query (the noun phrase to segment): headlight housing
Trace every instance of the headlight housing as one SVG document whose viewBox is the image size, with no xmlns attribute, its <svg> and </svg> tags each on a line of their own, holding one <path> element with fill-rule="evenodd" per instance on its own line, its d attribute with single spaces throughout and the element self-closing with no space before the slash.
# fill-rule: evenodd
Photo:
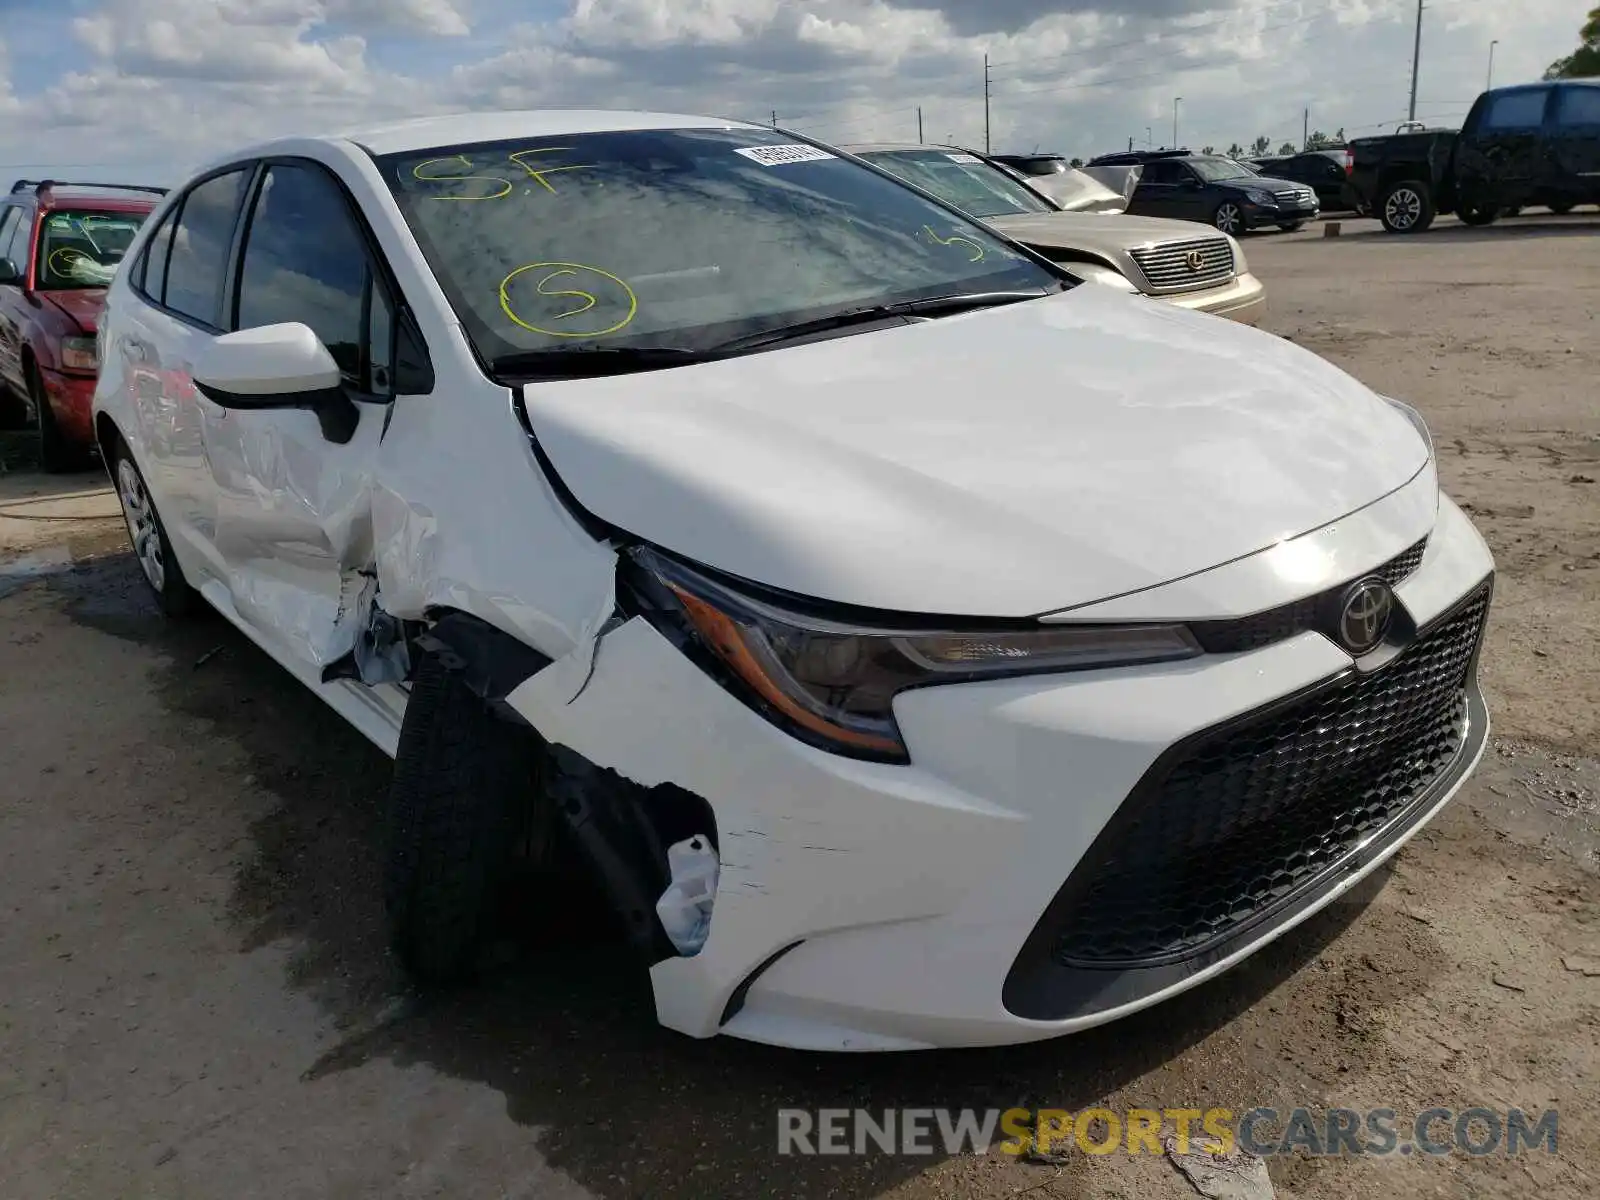
<svg viewBox="0 0 1600 1200">
<path fill-rule="evenodd" d="M 60 345 L 60 361 L 63 369 L 85 372 L 92 372 L 98 369 L 99 362 L 97 336 L 70 336 L 62 339 Z"/>
<path fill-rule="evenodd" d="M 1277 203 L 1275 196 L 1268 192 L 1256 189 L 1247 189 L 1246 194 L 1250 200 L 1258 205 L 1268 207 L 1275 207 Z"/>
<path fill-rule="evenodd" d="M 851 616 L 824 615 L 805 603 L 748 585 L 734 586 L 647 547 L 628 551 L 623 595 L 675 643 L 760 714 L 802 740 L 835 753 L 880 761 L 905 762 L 910 758 L 893 716 L 893 699 L 899 692 L 919 686 L 1185 659 L 1203 652 L 1191 633 L 1182 625 L 1043 625 L 1027 622 L 940 621 L 866 613 L 859 623 Z"/>
<path fill-rule="evenodd" d="M 1430 461 L 1435 458 L 1435 449 L 1430 429 L 1421 413 L 1411 405 L 1390 397 L 1384 396 L 1380 398 L 1407 418 L 1416 430 L 1427 447 Z"/>
</svg>

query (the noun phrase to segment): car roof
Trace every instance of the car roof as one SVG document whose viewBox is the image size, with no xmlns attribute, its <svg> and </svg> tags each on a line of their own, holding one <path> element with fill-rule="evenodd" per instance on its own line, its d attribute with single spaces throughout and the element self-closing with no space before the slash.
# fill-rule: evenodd
<svg viewBox="0 0 1600 1200">
<path fill-rule="evenodd" d="M 662 129 L 713 128 L 767 128 L 734 119 L 697 115 L 625 110 L 578 109 L 547 109 L 466 113 L 419 118 L 349 130 L 330 135 L 326 140 L 340 139 L 354 142 L 373 154 L 401 153 L 441 146 L 529 137 L 556 136 L 586 133 Z"/>
<path fill-rule="evenodd" d="M 858 154 L 877 152 L 902 152 L 931 151 L 943 153 L 972 153 L 958 146 L 937 144 L 886 142 L 846 144 L 840 147 L 851 153 Z"/>
<path fill-rule="evenodd" d="M 159 197 L 108 196 L 97 192 L 89 192 L 66 189 L 51 189 L 48 198 L 39 200 L 39 208 L 46 210 L 67 208 L 83 210 L 125 213 L 149 213 L 159 201 Z"/>
</svg>

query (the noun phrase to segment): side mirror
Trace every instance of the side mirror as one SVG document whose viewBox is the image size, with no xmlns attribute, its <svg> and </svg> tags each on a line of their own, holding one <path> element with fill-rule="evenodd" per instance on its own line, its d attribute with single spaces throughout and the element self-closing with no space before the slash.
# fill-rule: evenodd
<svg viewBox="0 0 1600 1200">
<path fill-rule="evenodd" d="M 305 408 L 315 411 L 330 442 L 348 443 L 359 422 L 359 410 L 345 393 L 338 365 L 316 334 L 302 322 L 288 322 L 238 331 L 214 337 L 201 347 L 190 372 L 197 391 L 223 408 L 242 410 Z"/>
<path fill-rule="evenodd" d="M 23 276 L 16 263 L 8 257 L 0 258 L 0 285 L 19 285 L 23 283 Z"/>
</svg>

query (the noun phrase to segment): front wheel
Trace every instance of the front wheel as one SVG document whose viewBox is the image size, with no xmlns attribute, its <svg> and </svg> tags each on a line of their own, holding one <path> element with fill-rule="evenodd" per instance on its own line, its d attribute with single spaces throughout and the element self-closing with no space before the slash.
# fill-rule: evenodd
<svg viewBox="0 0 1600 1200">
<path fill-rule="evenodd" d="M 1576 206 L 1571 203 L 1564 202 L 1556 204 L 1552 204 L 1548 206 L 1549 210 L 1554 214 L 1559 215 L 1566 215 L 1572 212 Z"/>
<path fill-rule="evenodd" d="M 174 618 L 186 616 L 198 608 L 198 595 L 187 583 L 145 482 L 125 443 L 118 442 L 110 468 L 132 547 L 142 573 L 164 614 Z"/>
<path fill-rule="evenodd" d="M 1419 181 L 1409 180 L 1392 185 L 1379 203 L 1379 217 L 1385 229 L 1392 233 L 1406 234 L 1423 232 L 1431 226 L 1437 213 L 1428 185 Z"/>
<path fill-rule="evenodd" d="M 1464 205 L 1458 210 L 1457 217 L 1465 224 L 1471 226 L 1487 226 L 1498 220 L 1501 214 L 1497 208 L 1487 205 L 1479 207 Z"/>
<path fill-rule="evenodd" d="M 1223 202 L 1216 210 L 1213 216 L 1213 223 L 1217 229 L 1232 236 L 1241 236 L 1244 232 L 1244 223 L 1242 211 L 1237 204 L 1230 202 Z"/>
<path fill-rule="evenodd" d="M 420 661 L 404 717 L 391 787 L 385 895 L 393 948 L 405 968 L 422 983 L 442 986 L 472 975 L 488 937 L 515 860 L 514 851 L 530 805 L 537 805 L 537 744 L 530 732 L 495 716 L 484 702 L 433 654 Z"/>
<path fill-rule="evenodd" d="M 62 435 L 37 367 L 30 362 L 27 366 L 28 404 L 38 431 L 40 462 L 44 470 L 51 473 L 60 473 L 83 469 L 88 465 L 88 454 L 70 444 Z"/>
</svg>

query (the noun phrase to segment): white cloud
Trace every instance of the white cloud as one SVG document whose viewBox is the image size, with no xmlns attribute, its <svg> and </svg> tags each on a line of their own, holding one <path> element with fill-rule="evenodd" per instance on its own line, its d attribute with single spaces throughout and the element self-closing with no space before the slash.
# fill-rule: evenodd
<svg viewBox="0 0 1600 1200">
<path fill-rule="evenodd" d="M 983 143 L 983 57 L 993 65 L 990 128 L 994 149 L 1048 148 L 1081 155 L 1135 141 L 1170 141 L 1173 97 L 1181 95 L 1179 140 L 1198 146 L 1253 138 L 1298 139 L 1306 106 L 1314 128 L 1350 130 L 1406 116 L 1412 32 L 1407 6 L 1366 0 L 569 0 L 547 20 L 531 21 L 521 0 L 372 0 L 101 0 L 75 20 L 58 15 L 59 45 L 28 49 L 29 64 L 59 64 L 41 91 L 12 90 L 0 62 L 0 154 L 12 162 L 38 158 L 41 144 L 59 158 L 164 161 L 175 168 L 234 144 L 287 131 L 338 128 L 417 113 L 464 108 L 557 105 L 633 106 L 768 117 L 836 141 L 916 137 L 919 106 L 928 138 Z M 1529 0 L 1514 12 L 1478 5 L 1428 11 L 1421 82 L 1421 116 L 1457 119 L 1483 83 L 1488 41 L 1498 37 L 1497 82 L 1532 77 L 1575 43 L 1579 17 L 1572 0 Z"/>
</svg>

